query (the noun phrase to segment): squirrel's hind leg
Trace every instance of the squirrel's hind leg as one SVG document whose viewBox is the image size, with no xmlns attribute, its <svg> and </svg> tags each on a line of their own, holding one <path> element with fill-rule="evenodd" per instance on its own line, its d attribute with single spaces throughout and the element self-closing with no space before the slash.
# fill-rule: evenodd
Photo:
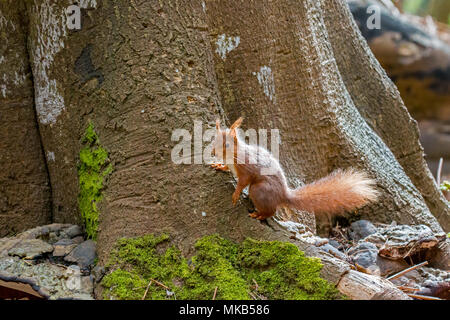
<svg viewBox="0 0 450 320">
<path fill-rule="evenodd" d="M 274 213 L 262 213 L 258 211 L 255 212 L 248 215 L 251 216 L 249 217 L 259 220 L 264 220 L 274 215 Z"/>
<path fill-rule="evenodd" d="M 274 215 L 276 211 L 276 203 L 271 197 L 271 192 L 270 185 L 263 183 L 258 183 L 256 184 L 252 184 L 249 189 L 249 195 L 257 211 L 251 214 L 250 213 L 250 217 L 260 220 L 264 220 Z"/>
</svg>

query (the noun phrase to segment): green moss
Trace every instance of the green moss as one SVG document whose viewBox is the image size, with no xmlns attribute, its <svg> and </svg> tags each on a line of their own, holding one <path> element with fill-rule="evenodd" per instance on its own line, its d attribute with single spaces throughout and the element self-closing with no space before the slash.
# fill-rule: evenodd
<svg viewBox="0 0 450 320">
<path fill-rule="evenodd" d="M 442 182 L 440 186 L 440 189 L 443 191 L 450 191 L 450 181 L 446 181 L 446 180 Z"/>
<path fill-rule="evenodd" d="M 319 259 L 308 258 L 293 244 L 281 242 L 259 241 L 248 239 L 239 245 L 215 235 L 203 237 L 195 244 L 196 254 L 188 261 L 175 246 L 169 246 L 169 237 L 165 235 L 159 236 L 147 235 L 142 237 L 118 240 L 107 267 L 112 271 L 102 279 L 104 298 L 133 299 L 142 299 L 149 284 L 153 279 L 171 288 L 167 291 L 164 287 L 153 282 L 148 288 L 146 299 L 211 299 L 217 287 L 216 299 L 251 299 L 250 292 L 271 299 L 336 299 L 340 297 L 336 289 L 325 280 L 318 277 L 322 266 Z"/>
<path fill-rule="evenodd" d="M 112 165 L 108 163 L 108 152 L 101 146 L 97 135 L 91 122 L 86 130 L 83 140 L 84 146 L 79 153 L 80 161 L 78 167 L 79 189 L 79 195 L 78 200 L 80 212 L 83 220 L 88 237 L 92 239 L 96 239 L 98 224 L 98 212 L 97 205 L 102 199 L 102 193 L 104 178 L 112 172 Z"/>
<path fill-rule="evenodd" d="M 336 298 L 336 293 L 327 281 L 319 277 L 322 266 L 319 258 L 309 258 L 293 244 L 289 243 L 275 241 L 271 242 L 248 239 L 243 242 L 240 248 L 238 259 L 242 272 L 247 280 L 255 280 L 259 287 L 259 292 L 265 296 L 270 296 L 271 299 L 293 300 L 303 300 L 310 299 L 314 300 L 331 299 Z"/>
</svg>

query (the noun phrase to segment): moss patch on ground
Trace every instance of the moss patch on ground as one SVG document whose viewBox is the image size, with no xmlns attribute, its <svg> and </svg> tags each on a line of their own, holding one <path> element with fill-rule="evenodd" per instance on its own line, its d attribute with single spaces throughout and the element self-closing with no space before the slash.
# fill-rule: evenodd
<svg viewBox="0 0 450 320">
<path fill-rule="evenodd" d="M 250 299 L 260 296 L 270 299 L 321 299 L 342 299 L 336 288 L 318 276 L 322 267 L 319 259 L 305 257 L 304 253 L 291 243 L 272 241 L 260 241 L 249 239 L 237 244 L 215 235 L 203 237 L 195 245 L 196 255 L 189 259 L 184 258 L 176 247 L 169 245 L 171 239 L 166 235 L 157 236 L 147 235 L 142 237 L 120 239 L 114 249 L 107 267 L 110 271 L 102 280 L 104 299 L 142 299 L 145 295 L 145 299 L 188 299 L 211 300 L 217 287 L 216 299 Z"/>
<path fill-rule="evenodd" d="M 108 153 L 100 144 L 99 139 L 91 122 L 86 130 L 82 143 L 85 145 L 79 153 L 80 161 L 77 169 L 79 181 L 79 195 L 78 199 L 79 207 L 86 231 L 88 237 L 96 240 L 98 224 L 98 212 L 97 205 L 102 199 L 103 182 L 106 176 L 112 172 L 112 166 L 109 162 Z"/>
</svg>

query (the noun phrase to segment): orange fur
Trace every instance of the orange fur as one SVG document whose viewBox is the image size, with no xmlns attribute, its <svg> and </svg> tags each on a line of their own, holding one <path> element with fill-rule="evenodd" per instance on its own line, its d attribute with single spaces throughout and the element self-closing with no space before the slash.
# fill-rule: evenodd
<svg viewBox="0 0 450 320">
<path fill-rule="evenodd" d="M 359 208 L 366 204 L 377 200 L 378 196 L 378 191 L 374 188 L 375 181 L 362 172 L 358 172 L 353 169 L 349 169 L 344 171 L 340 169 L 325 177 L 312 183 L 306 185 L 295 190 L 291 190 L 289 201 L 290 204 L 297 209 L 315 213 L 316 214 L 339 214 Z"/>
</svg>

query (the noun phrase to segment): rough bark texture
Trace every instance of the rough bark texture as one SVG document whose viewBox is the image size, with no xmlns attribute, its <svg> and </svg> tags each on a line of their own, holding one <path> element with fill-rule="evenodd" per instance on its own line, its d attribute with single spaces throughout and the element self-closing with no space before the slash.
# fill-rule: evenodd
<svg viewBox="0 0 450 320">
<path fill-rule="evenodd" d="M 171 142 L 172 131 L 177 128 L 184 128 L 192 132 L 194 119 L 213 125 L 215 119 L 222 113 L 218 97 L 206 24 L 201 2 L 171 1 L 163 3 L 149 2 L 100 2 L 83 10 L 83 29 L 77 32 L 68 31 L 60 20 L 54 20 L 50 29 L 42 24 L 50 17 L 59 17 L 68 2 L 51 3 L 47 1 L 36 1 L 28 7 L 34 26 L 31 30 L 31 47 L 42 49 L 32 51 L 33 69 L 36 74 L 36 100 L 44 102 L 37 106 L 45 150 L 54 152 L 55 156 L 49 167 L 54 194 L 55 222 L 70 222 L 78 220 L 77 203 L 78 190 L 76 165 L 84 131 L 90 120 L 94 125 L 102 145 L 108 152 L 114 169 L 106 184 L 104 200 L 100 203 L 100 217 L 98 249 L 101 262 L 105 261 L 111 247 L 118 237 L 164 232 L 169 233 L 185 253 L 189 253 L 194 241 L 205 234 L 217 233 L 237 241 L 250 237 L 261 239 L 289 238 L 264 224 L 251 220 L 243 206 L 233 208 L 231 204 L 232 185 L 230 176 L 216 172 L 206 165 L 175 165 L 171 160 L 171 150 L 178 141 Z M 45 57 L 51 57 L 48 70 L 42 70 L 38 56 L 46 50 Z M 50 91 L 39 90 L 40 81 L 55 80 L 56 84 Z"/>
<path fill-rule="evenodd" d="M 347 31 L 357 35 L 356 26 L 349 21 L 350 17 L 345 2 L 327 2 L 308 1 L 298 2 L 294 1 L 260 2 L 237 1 L 229 2 L 212 1 L 207 3 L 212 46 L 219 47 L 223 33 L 228 37 L 240 37 L 239 46 L 224 57 L 215 54 L 216 70 L 224 109 L 231 120 L 240 115 L 247 117 L 243 128 L 280 128 L 282 143 L 280 150 L 281 162 L 293 186 L 319 178 L 338 168 L 353 166 L 367 171 L 376 178 L 383 195 L 378 203 L 361 210 L 364 216 L 374 221 L 389 222 L 393 220 L 406 224 L 424 223 L 436 230 L 440 230 L 440 226 L 430 213 L 420 193 L 405 173 L 393 154 L 382 140 L 366 122 L 357 109 L 343 79 L 351 77 L 352 70 L 340 70 L 337 62 L 334 58 L 333 51 L 325 25 L 330 29 L 342 29 L 342 25 L 347 26 Z M 334 7 L 347 15 L 332 20 L 323 14 Z M 367 64 L 371 70 L 366 76 L 375 76 L 381 69 L 368 58 Z M 418 130 L 413 126 L 414 135 L 403 141 L 420 148 L 416 138 Z M 414 122 L 408 117 L 397 130 L 406 130 Z M 394 111 L 396 100 L 391 96 L 385 103 Z M 417 165 L 411 161 L 420 176 L 426 168 Z M 361 59 L 366 59 L 367 51 L 360 51 Z M 415 157 L 415 161 L 422 165 L 423 158 Z M 373 81 L 379 91 L 380 81 Z M 404 116 L 408 114 L 403 106 Z"/>
<path fill-rule="evenodd" d="M 446 200 L 437 187 L 434 179 L 424 159 L 423 149 L 419 141 L 419 133 L 416 122 L 412 119 L 407 110 L 398 91 L 376 59 L 361 34 L 357 29 L 355 22 L 350 17 L 350 12 L 342 1 L 325 1 L 326 23 L 335 58 L 341 75 L 356 107 L 361 115 L 393 153 L 405 172 L 424 198 L 429 209 L 446 231 L 450 230 L 450 209 Z"/>
<path fill-rule="evenodd" d="M 32 78 L 26 45 L 27 35 L 27 16 L 24 12 L 24 6 L 22 2 L 6 0 L 0 2 L 0 119 L 2 123 L 0 130 L 0 237 L 25 230 L 35 226 L 49 223 L 51 219 L 51 192 L 34 111 Z"/>
</svg>

